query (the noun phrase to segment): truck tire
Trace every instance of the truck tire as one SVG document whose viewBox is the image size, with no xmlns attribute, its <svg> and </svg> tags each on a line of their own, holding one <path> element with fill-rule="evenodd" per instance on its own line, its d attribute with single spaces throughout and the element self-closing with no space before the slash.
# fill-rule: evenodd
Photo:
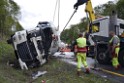
<svg viewBox="0 0 124 83">
<path fill-rule="evenodd" d="M 120 50 L 118 58 L 120 65 L 124 67 L 124 49 L 122 50 Z"/>
<path fill-rule="evenodd" d="M 110 62 L 109 52 L 105 53 L 106 52 L 106 48 L 100 48 L 99 50 L 98 48 L 97 55 L 97 61 L 101 64 L 109 64 Z"/>
</svg>

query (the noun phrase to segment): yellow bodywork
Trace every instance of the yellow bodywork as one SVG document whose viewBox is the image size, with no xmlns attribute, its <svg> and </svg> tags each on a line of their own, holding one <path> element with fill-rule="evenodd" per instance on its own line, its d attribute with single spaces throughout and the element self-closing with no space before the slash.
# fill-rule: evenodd
<svg viewBox="0 0 124 83">
<path fill-rule="evenodd" d="M 96 19 L 93 9 L 92 5 L 91 0 L 88 0 L 87 4 L 86 2 L 85 12 L 88 13 L 89 17 L 88 15 L 89 19 L 90 23 L 91 23 Z M 93 32 L 97 32 L 98 31 L 98 27 L 96 26 L 92 26 L 92 30 Z M 87 28 L 87 32 L 89 32 L 89 25 Z"/>
</svg>

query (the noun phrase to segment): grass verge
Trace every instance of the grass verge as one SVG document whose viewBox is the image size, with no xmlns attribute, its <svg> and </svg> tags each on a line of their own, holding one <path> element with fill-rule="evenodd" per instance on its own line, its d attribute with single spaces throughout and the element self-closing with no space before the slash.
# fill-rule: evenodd
<svg viewBox="0 0 124 83">
<path fill-rule="evenodd" d="M 43 66 L 38 68 L 30 69 L 27 71 L 22 71 L 21 69 L 17 69 L 12 67 L 8 65 L 7 66 L 7 62 L 11 60 L 12 61 L 16 60 L 14 54 L 14 52 L 12 46 L 7 44 L 7 43 L 3 41 L 4 42 L 0 42 L 0 48 L 1 46 L 0 51 L 0 83 L 31 83 L 31 80 L 32 82 L 33 83 L 41 83 L 42 80 L 45 80 L 46 82 L 47 83 L 114 83 L 110 81 L 100 77 L 93 74 L 90 74 L 88 75 L 82 72 L 82 77 L 78 77 L 76 74 L 76 67 L 75 67 L 71 65 L 61 61 L 54 58 L 50 59 L 49 63 L 48 63 Z M 33 81 L 32 81 L 31 74 L 36 71 L 47 71 L 48 73 L 44 75 Z"/>
</svg>

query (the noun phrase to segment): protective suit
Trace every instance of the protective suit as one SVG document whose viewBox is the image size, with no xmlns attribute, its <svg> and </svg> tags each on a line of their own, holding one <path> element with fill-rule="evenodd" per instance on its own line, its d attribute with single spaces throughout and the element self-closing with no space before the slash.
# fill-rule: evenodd
<svg viewBox="0 0 124 83">
<path fill-rule="evenodd" d="M 77 74 L 80 75 L 81 67 L 82 63 L 83 64 L 86 70 L 86 73 L 89 73 L 89 69 L 86 61 L 86 56 L 87 48 L 86 50 L 87 43 L 86 38 L 83 38 L 82 35 L 79 35 L 79 37 L 76 41 L 76 46 L 77 44 L 76 49 L 77 54 L 76 52 L 77 62 L 78 60 L 77 65 Z"/>
<path fill-rule="evenodd" d="M 120 48 L 120 40 L 117 35 L 114 35 L 109 42 L 112 47 L 111 51 L 112 55 L 112 64 L 117 70 L 120 65 L 118 61 L 118 56 Z"/>
</svg>

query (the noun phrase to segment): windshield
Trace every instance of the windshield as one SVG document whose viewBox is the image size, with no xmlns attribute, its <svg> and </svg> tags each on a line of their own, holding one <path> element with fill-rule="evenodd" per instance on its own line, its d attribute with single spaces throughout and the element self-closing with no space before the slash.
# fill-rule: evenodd
<svg viewBox="0 0 124 83">
<path fill-rule="evenodd" d="M 100 32 L 99 31 L 100 27 L 100 23 L 99 22 L 97 23 L 93 23 L 92 26 L 92 33 Z"/>
</svg>

